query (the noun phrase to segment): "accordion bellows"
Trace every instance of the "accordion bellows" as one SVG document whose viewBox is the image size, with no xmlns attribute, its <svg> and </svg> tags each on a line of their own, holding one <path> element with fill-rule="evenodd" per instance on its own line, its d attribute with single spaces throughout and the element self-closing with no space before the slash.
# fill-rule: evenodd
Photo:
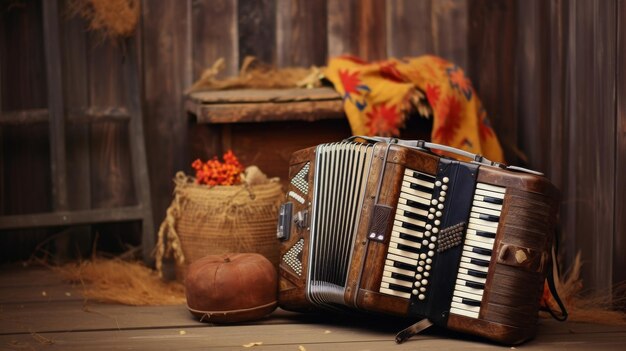
<svg viewBox="0 0 626 351">
<path fill-rule="evenodd" d="M 520 343 L 535 336 L 539 304 L 548 267 L 558 204 L 558 191 L 547 179 L 531 171 L 509 168 L 476 158 L 476 162 L 463 162 L 440 156 L 423 147 L 381 140 L 366 142 L 345 142 L 326 144 L 295 152 L 290 161 L 290 185 L 279 218 L 278 235 L 282 242 L 281 247 L 279 305 L 284 309 L 303 312 L 321 309 L 359 310 L 418 319 L 427 318 L 434 324 L 508 344 Z"/>
</svg>

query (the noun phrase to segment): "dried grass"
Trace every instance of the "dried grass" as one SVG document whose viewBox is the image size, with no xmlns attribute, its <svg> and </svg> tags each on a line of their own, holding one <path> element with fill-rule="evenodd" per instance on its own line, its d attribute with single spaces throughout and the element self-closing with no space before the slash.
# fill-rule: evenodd
<svg viewBox="0 0 626 351">
<path fill-rule="evenodd" d="M 576 257 L 571 267 L 564 276 L 554 282 L 561 299 L 567 308 L 569 315 L 568 320 L 578 322 L 585 322 L 612 325 L 626 325 L 626 313 L 621 311 L 615 310 L 615 306 L 623 305 L 626 300 L 623 293 L 626 289 L 626 282 L 614 287 L 614 295 L 609 291 L 592 293 L 583 291 L 583 282 L 580 276 L 582 266 L 583 266 L 580 252 Z M 554 310 L 558 310 L 558 306 L 552 297 L 544 293 L 544 297 L 548 302 L 549 306 Z M 617 298 L 614 296 L 622 296 L 622 298 Z"/>
<path fill-rule="evenodd" d="M 172 305 L 185 303 L 184 286 L 177 282 L 165 282 L 160 279 L 156 272 L 137 261 L 130 262 L 117 259 L 94 258 L 90 260 L 52 268 L 65 279 L 73 283 L 82 285 L 84 295 L 86 299 L 91 299 L 102 302 L 115 303 L 138 306 L 145 305 Z"/>
<path fill-rule="evenodd" d="M 282 68 L 278 69 L 261 62 L 254 57 L 249 56 L 244 59 L 238 76 L 218 80 L 217 76 L 225 67 L 225 63 L 223 58 L 218 59 L 212 66 L 204 71 L 201 76 L 187 91 L 187 93 L 204 90 L 218 90 L 251 88 L 260 89 L 275 89 L 305 87 L 308 88 L 320 86 L 320 81 L 321 73 L 318 67 L 304 68 L 294 67 Z"/>
<path fill-rule="evenodd" d="M 140 14 L 140 0 L 69 0 L 68 7 L 70 14 L 74 16 L 78 15 L 89 22 L 89 29 L 101 33 L 104 38 L 110 38 L 127 37 L 132 36 L 138 23 Z"/>
</svg>

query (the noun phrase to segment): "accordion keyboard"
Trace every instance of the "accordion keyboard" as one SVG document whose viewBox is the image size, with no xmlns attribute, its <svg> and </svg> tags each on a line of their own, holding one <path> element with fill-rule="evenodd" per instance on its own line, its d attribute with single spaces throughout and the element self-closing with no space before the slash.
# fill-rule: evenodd
<svg viewBox="0 0 626 351">
<path fill-rule="evenodd" d="M 488 269 L 492 254 L 505 192 L 505 188 L 495 186 L 482 183 L 477 183 L 476 189 L 469 218 L 469 223 L 464 242 L 456 283 L 454 288 L 450 312 L 472 318 L 478 318 L 486 281 L 488 274 Z"/>
<path fill-rule="evenodd" d="M 446 196 L 433 199 L 433 192 L 436 186 L 442 185 L 434 176 L 412 170 L 406 169 L 404 174 L 398 203 L 396 211 L 383 273 L 380 292 L 409 299 L 412 294 L 423 298 L 427 287 L 435 247 L 437 228 L 441 214 L 439 202 L 443 202 Z"/>
</svg>

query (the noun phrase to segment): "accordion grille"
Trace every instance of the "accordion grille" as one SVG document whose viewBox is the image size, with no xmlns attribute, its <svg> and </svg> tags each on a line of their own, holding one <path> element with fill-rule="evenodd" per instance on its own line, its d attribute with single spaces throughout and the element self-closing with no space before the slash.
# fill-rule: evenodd
<svg viewBox="0 0 626 351">
<path fill-rule="evenodd" d="M 309 262 L 307 297 L 313 304 L 328 307 L 344 304 L 344 293 L 354 240 L 361 211 L 364 191 L 372 156 L 372 146 L 358 143 L 335 143 L 319 145 L 316 151 L 314 189 Z"/>
</svg>

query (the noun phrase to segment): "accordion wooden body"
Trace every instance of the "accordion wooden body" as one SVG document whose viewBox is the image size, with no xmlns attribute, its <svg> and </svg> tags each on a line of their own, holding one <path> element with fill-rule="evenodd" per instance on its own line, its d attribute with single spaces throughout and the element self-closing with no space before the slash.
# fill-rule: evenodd
<svg viewBox="0 0 626 351">
<path fill-rule="evenodd" d="M 355 310 L 405 317 L 415 320 L 426 318 L 436 325 L 508 344 L 520 343 L 535 336 L 539 305 L 547 270 L 551 262 L 551 250 L 558 203 L 558 191 L 546 178 L 527 170 L 502 166 L 476 156 L 472 162 L 458 161 L 435 153 L 423 142 L 406 142 L 382 138 L 362 142 L 348 141 L 325 144 L 295 152 L 291 157 L 287 201 L 281 207 L 277 234 L 281 242 L 279 305 L 286 310 L 306 312 L 320 309 Z"/>
</svg>

